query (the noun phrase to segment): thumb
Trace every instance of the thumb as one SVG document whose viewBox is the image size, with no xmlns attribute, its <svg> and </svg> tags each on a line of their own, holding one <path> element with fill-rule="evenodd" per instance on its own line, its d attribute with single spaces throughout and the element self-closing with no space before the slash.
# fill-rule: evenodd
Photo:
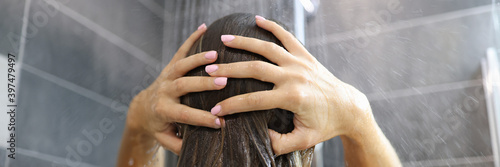
<svg viewBox="0 0 500 167">
<path fill-rule="evenodd" d="M 180 153 L 182 145 L 182 139 L 177 136 L 175 130 L 174 131 L 174 126 L 170 126 L 168 129 L 162 132 L 158 132 L 154 134 L 154 135 L 157 140 L 163 147 L 177 155 Z"/>
<path fill-rule="evenodd" d="M 275 154 L 278 155 L 286 154 L 295 151 L 299 150 L 303 150 L 309 148 L 310 143 L 309 136 L 296 129 L 294 129 L 291 133 L 283 134 L 277 132 L 271 129 L 268 129 L 271 141 L 272 146 Z"/>
</svg>

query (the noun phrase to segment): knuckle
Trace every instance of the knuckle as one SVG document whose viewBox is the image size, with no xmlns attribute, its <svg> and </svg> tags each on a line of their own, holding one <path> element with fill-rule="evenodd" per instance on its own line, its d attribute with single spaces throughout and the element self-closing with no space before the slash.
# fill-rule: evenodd
<svg viewBox="0 0 500 167">
<path fill-rule="evenodd" d="M 161 113 L 161 111 L 162 109 L 160 104 L 156 103 L 156 105 L 152 107 L 153 112 L 157 114 Z"/>
<path fill-rule="evenodd" d="M 180 64 L 183 60 L 180 60 L 176 62 L 172 65 L 172 70 L 171 70 L 173 74 L 177 74 L 179 72 Z"/>
<path fill-rule="evenodd" d="M 305 137 L 303 142 L 305 143 L 301 145 L 300 145 L 298 149 L 300 150 L 304 150 L 309 148 L 312 147 L 313 143 L 313 138 L 310 136 L 306 136 L 308 137 Z"/>
<path fill-rule="evenodd" d="M 160 94 L 164 93 L 168 93 L 169 89 L 170 91 L 169 86 L 170 88 L 169 83 L 170 82 L 162 82 L 157 86 L 157 90 L 159 91 L 156 91 Z"/>
<path fill-rule="evenodd" d="M 254 62 L 250 62 L 249 68 L 250 66 L 251 70 L 258 74 L 260 74 L 265 71 L 264 68 L 265 68 L 265 64 L 263 62 L 259 61 L 252 61 Z"/>
<path fill-rule="evenodd" d="M 187 53 L 189 51 L 186 47 L 182 47 L 182 46 L 178 49 L 177 53 L 180 53 L 178 54 L 183 53 Z"/>
<path fill-rule="evenodd" d="M 247 95 L 247 99 L 246 101 L 247 105 L 253 106 L 256 105 L 260 104 L 262 101 L 262 97 L 258 94 L 252 93 L 254 94 L 249 94 Z"/>
<path fill-rule="evenodd" d="M 307 97 L 306 93 L 302 91 L 298 88 L 294 87 L 295 88 L 290 89 L 287 94 L 287 101 L 291 104 L 297 105 L 301 105 Z"/>
<path fill-rule="evenodd" d="M 310 80 L 306 75 L 300 74 L 292 74 L 292 78 L 294 78 L 294 80 L 300 83 L 306 83 L 310 81 Z"/>
<path fill-rule="evenodd" d="M 173 86 L 175 91 L 178 92 L 183 92 L 185 89 L 185 84 L 182 79 L 177 79 L 173 81 Z"/>
<path fill-rule="evenodd" d="M 179 122 L 187 122 L 189 119 L 189 115 L 187 110 L 179 110 L 177 114 L 177 116 L 176 120 Z"/>
<path fill-rule="evenodd" d="M 270 29 L 271 32 L 274 32 L 279 29 L 280 25 L 273 21 L 272 21 L 271 25 L 272 25 Z"/>
<path fill-rule="evenodd" d="M 263 44 L 265 49 L 270 50 L 274 50 L 279 49 L 280 46 L 272 42 L 264 42 L 264 44 Z"/>
<path fill-rule="evenodd" d="M 287 42 L 291 42 L 296 40 L 295 36 L 291 33 L 287 31 L 286 30 L 284 40 Z"/>
<path fill-rule="evenodd" d="M 163 114 L 165 110 L 164 109 L 163 103 L 159 102 L 161 101 L 159 99 L 157 102 L 153 104 L 152 108 L 153 112 L 154 113 L 159 116 L 163 116 L 165 114 Z"/>
</svg>

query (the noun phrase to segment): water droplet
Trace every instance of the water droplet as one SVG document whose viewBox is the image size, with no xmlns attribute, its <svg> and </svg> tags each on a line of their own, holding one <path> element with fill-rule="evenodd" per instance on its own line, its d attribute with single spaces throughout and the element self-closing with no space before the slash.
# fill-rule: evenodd
<svg viewBox="0 0 500 167">
<path fill-rule="evenodd" d="M 134 160 L 131 158 L 130 157 L 128 164 L 130 166 L 132 166 L 134 164 Z"/>
</svg>

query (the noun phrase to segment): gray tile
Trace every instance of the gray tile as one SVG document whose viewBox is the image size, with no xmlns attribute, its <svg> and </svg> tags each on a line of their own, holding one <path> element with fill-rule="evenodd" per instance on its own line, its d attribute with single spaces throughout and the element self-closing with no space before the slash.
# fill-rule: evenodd
<svg viewBox="0 0 500 167">
<path fill-rule="evenodd" d="M 104 1 L 98 0 L 81 1 L 75 0 L 57 0 L 61 6 L 65 6 L 109 31 L 135 46 L 141 49 L 148 54 L 160 61 L 162 50 L 162 43 L 163 19 L 161 18 L 145 6 L 142 2 L 151 2 L 161 8 L 163 1 L 154 0 L 108 0 Z M 66 31 L 82 31 L 81 28 L 75 26 L 65 27 L 66 21 L 59 21 L 55 26 L 50 28 L 53 31 L 62 31 L 59 29 L 63 29 L 64 33 L 69 33 Z M 58 15 L 63 13 L 59 12 Z"/>
<path fill-rule="evenodd" d="M 311 53 L 335 75 L 340 79 L 352 85 L 366 93 L 381 92 L 460 81 L 480 79 L 480 60 L 484 57 L 486 48 L 492 45 L 490 13 L 485 13 L 410 28 L 361 38 L 350 39 L 334 43 L 309 47 Z M 362 45 L 356 41 L 365 43 Z"/>
<path fill-rule="evenodd" d="M 0 54 L 5 55 L 9 53 L 17 54 L 19 50 L 19 46 L 22 26 L 22 20 L 24 13 L 25 0 L 7 0 L 0 2 L 0 18 L 1 22 L 0 27 L 0 42 Z"/>
<path fill-rule="evenodd" d="M 39 157 L 34 156 L 30 156 L 22 154 L 17 154 L 16 160 L 11 160 L 9 164 L 9 167 L 54 167 L 67 167 L 69 166 L 62 163 L 63 162 L 56 161 L 46 160 Z"/>
<path fill-rule="evenodd" d="M 46 72 L 90 90 L 110 98 L 120 98 L 122 103 L 128 103 L 133 95 L 146 86 L 153 82 L 161 68 L 155 70 L 133 55 L 104 38 L 62 13 L 59 13 L 50 18 L 47 25 L 39 28 L 37 34 L 27 41 L 25 63 Z M 32 7 L 32 12 L 41 11 L 40 7 L 35 4 Z M 135 86 L 139 88 L 131 92 Z M 160 48 L 162 43 L 156 43 Z M 128 95 L 119 97 L 122 94 Z M 156 54 L 159 59 L 160 54 Z"/>
<path fill-rule="evenodd" d="M 486 162 L 484 163 L 474 163 L 462 165 L 458 165 L 455 167 L 494 167 L 494 162 Z"/>
<path fill-rule="evenodd" d="M 27 150 L 31 150 L 58 157 L 74 157 L 74 160 L 80 159 L 81 162 L 94 163 L 104 166 L 114 166 L 117 155 L 125 120 L 120 118 L 120 114 L 108 106 L 104 106 L 93 100 L 82 96 L 44 79 L 41 78 L 23 69 L 22 81 L 20 87 L 18 107 L 20 111 L 16 117 L 18 121 L 17 132 L 18 137 L 17 146 Z M 110 131 L 105 127 L 103 128 L 101 124 L 110 124 Z"/>
<path fill-rule="evenodd" d="M 412 0 L 339 0 L 335 1 L 320 1 L 320 5 L 317 9 L 316 15 L 308 20 L 308 26 L 320 26 L 324 28 L 324 34 L 318 33 L 315 31 L 309 31 L 307 37 L 319 37 L 325 35 L 353 30 L 359 27 L 361 27 L 372 21 L 383 20 L 382 22 L 387 24 L 440 14 L 482 6 L 491 4 L 491 0 L 477 0 L 473 1 L 467 0 L 423 0 L 418 1 Z"/>
<path fill-rule="evenodd" d="M 453 167 L 493 167 L 494 165 L 494 161 L 492 156 L 484 157 L 479 156 L 481 157 L 470 157 L 455 159 L 450 159 L 442 160 L 444 159 L 425 161 L 409 162 L 403 163 L 403 166 L 420 167 L 428 166 L 437 167 L 446 167 L 444 166 Z"/>
<path fill-rule="evenodd" d="M 340 137 L 336 137 L 334 138 L 324 142 L 323 148 L 323 152 L 324 166 L 328 167 L 331 166 L 345 166 L 344 155 L 344 151 L 342 143 Z"/>
<path fill-rule="evenodd" d="M 3 163 L 5 162 L 8 155 L 6 153 L 6 148 L 2 147 L 0 147 L 1 151 L 0 149 L 0 165 L 4 165 Z"/>
<path fill-rule="evenodd" d="M 482 86 L 443 92 L 425 94 L 371 102 L 374 115 L 379 125 L 398 153 L 402 162 L 429 160 L 484 156 L 492 156 L 491 142 L 486 108 Z"/>
</svg>

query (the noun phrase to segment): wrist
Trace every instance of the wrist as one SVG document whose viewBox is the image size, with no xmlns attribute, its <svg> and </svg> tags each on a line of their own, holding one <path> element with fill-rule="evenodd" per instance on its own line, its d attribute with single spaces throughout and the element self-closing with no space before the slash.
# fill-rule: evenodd
<svg viewBox="0 0 500 167">
<path fill-rule="evenodd" d="M 348 108 L 349 116 L 349 122 L 347 129 L 343 135 L 353 139 L 354 140 L 358 140 L 362 139 L 366 136 L 371 136 L 376 134 L 380 129 L 374 118 L 369 101 L 366 96 L 366 95 L 350 85 L 347 85 L 348 89 L 347 94 L 349 94 L 350 104 Z"/>
<path fill-rule="evenodd" d="M 371 141 L 372 142 L 377 140 L 377 139 L 381 137 L 382 132 L 378 125 L 375 121 L 366 120 L 364 121 L 359 121 L 354 128 L 353 126 L 351 131 L 341 136 L 343 140 L 348 138 L 350 142 L 353 142 L 360 146 L 365 145 L 369 145 Z"/>
<path fill-rule="evenodd" d="M 125 129 L 130 135 L 137 136 L 143 136 L 140 138 L 150 138 L 154 137 L 152 135 L 148 133 L 147 129 L 144 128 L 145 123 L 144 120 L 144 113 L 147 112 L 145 106 L 148 104 L 144 104 L 148 101 L 146 100 L 145 99 L 147 93 L 145 89 L 138 94 L 134 97 L 130 103 L 127 115 Z"/>
</svg>

